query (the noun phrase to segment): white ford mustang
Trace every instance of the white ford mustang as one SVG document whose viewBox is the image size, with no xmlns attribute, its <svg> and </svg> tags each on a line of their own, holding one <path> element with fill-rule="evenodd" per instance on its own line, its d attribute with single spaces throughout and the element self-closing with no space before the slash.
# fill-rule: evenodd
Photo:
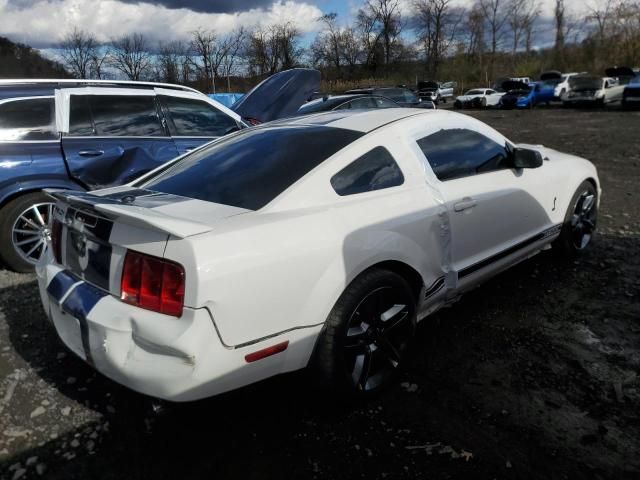
<svg viewBox="0 0 640 480">
<path fill-rule="evenodd" d="M 93 192 L 49 191 L 57 199 L 50 248 L 37 267 L 42 304 L 62 340 L 75 353 L 110 378 L 142 393 L 182 402 L 214 395 L 284 372 L 312 366 L 320 377 L 355 395 L 376 391 L 387 383 L 401 363 L 417 322 L 489 277 L 551 245 L 570 256 L 586 249 L 594 231 L 600 191 L 596 168 L 586 160 L 538 146 L 516 145 L 480 121 L 453 112 L 401 109 L 354 112 L 331 112 L 285 120 L 237 132 L 189 153 L 127 186 Z"/>
</svg>

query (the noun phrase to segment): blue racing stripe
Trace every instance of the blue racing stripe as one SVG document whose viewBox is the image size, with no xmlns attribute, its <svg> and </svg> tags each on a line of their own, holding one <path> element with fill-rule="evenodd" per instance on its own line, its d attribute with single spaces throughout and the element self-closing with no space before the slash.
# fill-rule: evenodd
<svg viewBox="0 0 640 480">
<path fill-rule="evenodd" d="M 82 283 L 76 287 L 66 299 L 62 305 L 63 310 L 78 320 L 80 329 L 82 344 L 86 360 L 89 364 L 93 365 L 93 362 L 90 348 L 88 324 L 86 319 L 88 314 L 100 300 L 108 294 L 86 283 Z"/>
<path fill-rule="evenodd" d="M 93 308 L 99 300 L 108 294 L 86 283 L 82 283 L 75 288 L 71 294 L 67 297 L 62 305 L 63 310 L 79 320 L 85 320 L 88 314 Z"/>
<path fill-rule="evenodd" d="M 49 295 L 59 303 L 60 301 L 69 290 L 72 285 L 78 282 L 78 279 L 65 271 L 61 271 L 56 274 L 47 287 L 47 291 Z"/>
</svg>

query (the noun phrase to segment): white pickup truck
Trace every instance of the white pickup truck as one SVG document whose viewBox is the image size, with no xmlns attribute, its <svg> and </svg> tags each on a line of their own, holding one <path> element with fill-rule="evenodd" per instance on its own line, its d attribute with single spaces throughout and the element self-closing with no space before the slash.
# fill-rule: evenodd
<svg viewBox="0 0 640 480">
<path fill-rule="evenodd" d="M 416 87 L 416 95 L 424 101 L 431 101 L 437 104 L 442 100 L 445 104 L 448 99 L 453 99 L 453 92 L 456 82 L 448 82 L 440 83 L 432 81 L 418 81 Z"/>
</svg>

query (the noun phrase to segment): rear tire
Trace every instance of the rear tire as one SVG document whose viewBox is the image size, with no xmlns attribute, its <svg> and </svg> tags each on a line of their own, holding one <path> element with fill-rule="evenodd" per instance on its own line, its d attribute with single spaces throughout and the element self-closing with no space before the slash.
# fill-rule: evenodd
<svg viewBox="0 0 640 480">
<path fill-rule="evenodd" d="M 351 283 L 340 297 L 330 314 L 317 344 L 311 365 L 325 383 L 352 397 L 367 397 L 384 389 L 393 379 L 404 358 L 415 331 L 416 319 L 416 303 L 413 292 L 404 278 L 388 270 L 374 269 L 362 274 Z"/>
<path fill-rule="evenodd" d="M 7 267 L 13 271 L 25 273 L 33 271 L 35 263 L 46 252 L 46 244 L 49 234 L 49 220 L 54 203 L 50 197 L 41 192 L 33 192 L 18 197 L 10 201 L 0 212 L 0 256 Z"/>
<path fill-rule="evenodd" d="M 563 257 L 571 259 L 582 255 L 588 248 L 591 244 L 595 233 L 597 218 L 598 201 L 596 187 L 589 181 L 584 181 L 578 188 L 572 198 L 565 216 L 560 235 L 553 243 L 554 251 Z"/>
</svg>

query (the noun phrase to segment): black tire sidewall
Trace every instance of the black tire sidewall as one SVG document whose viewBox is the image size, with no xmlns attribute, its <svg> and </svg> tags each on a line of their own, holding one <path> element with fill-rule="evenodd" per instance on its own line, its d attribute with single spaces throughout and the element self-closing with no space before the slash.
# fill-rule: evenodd
<svg viewBox="0 0 640 480">
<path fill-rule="evenodd" d="M 403 277 L 391 271 L 382 269 L 373 269 L 363 273 L 352 282 L 345 290 L 336 303 L 329 316 L 317 343 L 311 363 L 312 368 L 319 374 L 324 384 L 354 397 L 366 397 L 374 395 L 385 388 L 391 382 L 389 381 L 376 388 L 366 392 L 361 392 L 355 388 L 349 376 L 346 368 L 343 348 L 348 324 L 354 311 L 363 298 L 373 290 L 385 286 L 390 286 L 403 290 L 411 301 L 411 330 L 410 337 L 414 336 L 416 325 L 416 302 L 414 293 Z M 402 361 L 398 368 L 402 367 Z M 397 369 L 391 377 L 397 373 Z"/>
<path fill-rule="evenodd" d="M 20 196 L 13 199 L 4 206 L 0 211 L 0 257 L 6 267 L 16 272 L 25 273 L 33 272 L 34 266 L 23 259 L 14 248 L 12 238 L 12 230 L 14 223 L 19 216 L 32 205 L 40 203 L 53 203 L 52 199 L 42 192 L 32 192 Z"/>
<path fill-rule="evenodd" d="M 572 197 L 567 209 L 564 219 L 560 235 L 554 242 L 553 246 L 555 251 L 566 258 L 570 259 L 575 258 L 581 255 L 590 248 L 595 238 L 596 231 L 593 232 L 591 240 L 585 249 L 577 249 L 573 243 L 571 221 L 574 212 L 579 198 L 583 192 L 588 191 L 594 194 L 596 203 L 594 206 L 597 215 L 597 210 L 598 194 L 596 189 L 590 181 L 586 180 L 580 184 Z"/>
</svg>

